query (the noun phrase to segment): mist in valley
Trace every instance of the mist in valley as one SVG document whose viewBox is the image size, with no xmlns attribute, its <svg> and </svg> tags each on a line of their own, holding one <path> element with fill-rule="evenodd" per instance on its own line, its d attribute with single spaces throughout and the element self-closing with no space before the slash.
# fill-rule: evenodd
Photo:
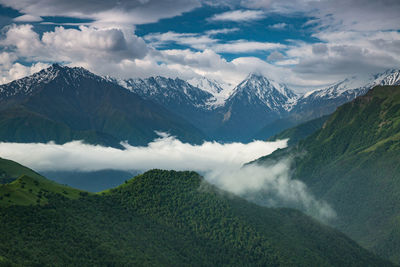
<svg viewBox="0 0 400 267">
<path fill-rule="evenodd" d="M 210 183 L 224 190 L 234 193 L 260 205 L 271 207 L 289 207 L 299 209 L 321 220 L 326 221 L 335 217 L 335 212 L 327 203 L 317 200 L 309 191 L 304 183 L 298 180 L 291 179 L 291 158 L 284 159 L 271 165 L 245 164 L 287 146 L 287 140 L 280 140 L 272 142 L 256 140 L 246 144 L 242 143 L 231 143 L 205 142 L 200 145 L 194 145 L 182 142 L 176 138 L 164 133 L 159 133 L 159 137 L 145 146 L 132 146 L 126 143 L 122 143 L 124 149 L 85 144 L 80 141 L 75 141 L 64 144 L 46 143 L 0 143 L 0 156 L 16 161 L 37 171 L 58 182 L 93 192 L 117 186 L 135 175 L 151 169 L 162 169 L 182 171 L 191 170 L 200 173 Z"/>
</svg>

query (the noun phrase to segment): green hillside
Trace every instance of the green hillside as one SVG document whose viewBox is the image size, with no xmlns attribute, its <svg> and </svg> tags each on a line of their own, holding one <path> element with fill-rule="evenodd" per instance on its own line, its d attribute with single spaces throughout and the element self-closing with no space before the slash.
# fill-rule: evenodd
<svg viewBox="0 0 400 267">
<path fill-rule="evenodd" d="M 289 139 L 288 144 L 289 145 L 293 145 L 302 140 L 306 138 L 312 134 L 316 131 L 320 129 L 329 117 L 330 116 L 322 116 L 322 117 L 315 119 L 311 120 L 296 126 L 283 131 L 281 133 L 277 134 L 267 140 L 272 141 L 273 141 L 285 139 Z"/>
<path fill-rule="evenodd" d="M 28 176 L 41 179 L 42 178 L 39 174 L 28 168 L 24 166 L 13 161 L 1 158 L 0 159 L 0 184 L 10 183 L 18 178 L 23 175 L 28 175 Z"/>
<path fill-rule="evenodd" d="M 328 119 L 323 128 L 299 143 L 296 147 L 277 152 L 270 156 L 259 160 L 259 163 L 274 158 L 281 158 L 290 155 L 300 155 L 295 162 L 295 177 L 304 181 L 316 196 L 325 200 L 332 205 L 339 216 L 335 226 L 367 248 L 396 263 L 400 263 L 400 93 L 400 86 L 386 86 L 375 88 L 362 97 L 342 106 Z"/>
<path fill-rule="evenodd" d="M 39 142 L 46 143 L 50 140 L 60 144 L 73 140 L 83 140 L 87 143 L 92 144 L 98 144 L 106 146 L 110 146 L 118 148 L 122 148 L 118 139 L 110 135 L 94 130 L 74 130 L 63 122 L 58 122 L 38 113 L 30 111 L 26 107 L 19 106 L 0 112 L 0 140 L 7 142 L 19 142 L 23 143 L 30 142 Z"/>
<path fill-rule="evenodd" d="M 391 266 L 388 262 L 380 260 L 337 231 L 321 224 L 297 211 L 289 209 L 274 209 L 257 206 L 242 199 L 217 189 L 206 182 L 197 173 L 153 170 L 130 180 L 125 184 L 114 189 L 94 195 L 88 195 L 76 200 L 64 198 L 59 194 L 49 195 L 49 203 L 45 205 L 0 207 L 0 256 L 4 259 L 23 266 L 213 266 Z"/>
<path fill-rule="evenodd" d="M 2 182 L 0 185 L 0 207 L 15 205 L 26 205 L 47 204 L 50 196 L 54 194 L 60 194 L 67 198 L 75 199 L 87 193 L 67 186 L 60 185 L 43 177 L 31 170 L 13 161 L 2 159 L 0 157 L 0 174 Z"/>
</svg>

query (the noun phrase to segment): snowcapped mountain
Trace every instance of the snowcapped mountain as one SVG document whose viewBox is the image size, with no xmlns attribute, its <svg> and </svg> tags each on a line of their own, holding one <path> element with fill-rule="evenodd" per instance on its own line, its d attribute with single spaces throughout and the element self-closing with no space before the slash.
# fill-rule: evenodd
<svg viewBox="0 0 400 267">
<path fill-rule="evenodd" d="M 142 79 L 115 80 L 118 84 L 139 95 L 146 99 L 149 99 L 172 109 L 176 109 L 179 105 L 186 108 L 203 109 L 208 108 L 208 103 L 214 99 L 213 94 L 193 86 L 189 83 L 178 78 L 174 79 L 159 76 Z"/>
<path fill-rule="evenodd" d="M 400 85 L 400 69 L 390 69 L 382 73 L 374 75 L 373 77 L 374 79 L 372 83 L 372 86 L 381 85 Z"/>
<path fill-rule="evenodd" d="M 218 129 L 218 136 L 223 137 L 230 141 L 248 140 L 265 125 L 281 118 L 287 116 L 292 107 L 296 103 L 297 95 L 285 85 L 278 83 L 259 74 L 252 73 L 244 80 L 240 84 L 234 88 L 233 92 L 222 107 L 218 110 L 223 113 L 222 126 Z"/>
<path fill-rule="evenodd" d="M 83 68 L 79 67 L 69 68 L 58 64 L 54 64 L 49 67 L 38 72 L 30 76 L 25 77 L 0 86 L 0 100 L 6 99 L 10 97 L 20 97 L 32 95 L 38 88 L 43 86 L 49 83 L 55 79 L 62 74 L 61 77 L 65 82 L 67 84 L 73 84 L 79 83 L 81 79 L 85 78 L 89 78 L 93 79 L 97 81 L 103 80 L 103 78 L 94 74 Z"/>
<path fill-rule="evenodd" d="M 276 82 L 258 74 L 251 74 L 235 88 L 204 77 L 184 81 L 178 78 L 174 79 L 157 76 L 144 79 L 136 79 L 118 80 L 108 77 L 107 79 L 122 86 L 146 99 L 150 100 L 162 105 L 171 111 L 181 116 L 200 128 L 209 136 L 215 139 L 227 141 L 240 141 L 250 136 L 253 131 L 269 121 L 278 119 L 287 114 L 296 101 L 297 95 L 285 85 Z M 248 122 L 248 127 L 242 127 L 249 119 L 245 116 L 250 116 L 254 119 Z"/>
<path fill-rule="evenodd" d="M 251 73 L 248 77 L 237 86 L 231 96 L 228 98 L 227 103 L 233 102 L 238 100 L 242 101 L 246 101 L 250 104 L 263 105 L 265 109 L 276 112 L 280 113 L 289 111 L 296 102 L 297 95 L 284 84 L 278 83 L 259 74 Z"/>
<path fill-rule="evenodd" d="M 159 76 L 143 79 L 137 78 L 133 79 L 119 80 L 109 77 L 105 78 L 114 82 L 141 96 L 173 109 L 177 109 L 177 106 L 185 106 L 206 111 L 210 111 L 223 108 L 238 100 L 241 101 L 247 101 L 249 105 L 257 103 L 267 110 L 278 112 L 288 112 L 295 104 L 298 96 L 284 84 L 278 83 L 259 74 L 252 73 L 236 87 L 227 84 L 223 84 L 205 77 L 200 78 L 196 78 L 186 81 L 177 78 L 173 79 Z"/>
<path fill-rule="evenodd" d="M 226 101 L 232 93 L 233 91 L 233 86 L 230 84 L 224 84 L 219 82 L 215 80 L 209 79 L 205 77 L 200 77 L 202 78 L 194 78 L 187 81 L 190 84 L 195 87 L 199 88 L 204 91 L 211 93 L 214 97 L 208 101 L 207 106 L 212 109 L 224 105 Z"/>
<path fill-rule="evenodd" d="M 367 76 L 353 76 L 334 84 L 329 87 L 308 92 L 299 98 L 295 107 L 293 109 L 291 113 L 304 116 L 307 120 L 331 113 L 339 106 L 356 98 L 357 96 L 362 95 L 375 86 L 380 85 L 400 85 L 400 70 L 391 69 L 382 73 L 366 75 Z"/>
<path fill-rule="evenodd" d="M 91 109 L 94 113 L 96 108 L 94 99 L 106 99 L 118 106 L 127 104 L 120 96 L 131 99 L 132 107 L 124 106 L 127 111 L 135 107 L 157 105 L 150 113 L 159 114 L 160 108 L 169 113 L 169 117 L 176 117 L 199 128 L 211 139 L 223 141 L 247 141 L 253 137 L 266 138 L 282 130 L 308 120 L 332 113 L 337 107 L 365 93 L 375 85 L 400 85 L 400 71 L 395 69 L 372 75 L 351 77 L 322 89 L 315 90 L 299 96 L 285 85 L 256 73 L 251 74 L 234 88 L 204 77 L 187 81 L 177 78 L 173 79 L 158 76 L 144 79 L 135 79 L 119 80 L 109 77 L 100 77 L 82 68 L 70 68 L 55 64 L 33 75 L 0 86 L 0 111 L 5 110 L 12 106 L 21 105 L 28 99 L 30 104 L 29 111 L 42 114 L 47 107 L 51 107 L 45 115 L 45 119 L 51 119 L 53 124 L 61 122 L 69 127 L 68 131 L 83 130 L 86 124 L 98 125 L 95 131 L 105 132 L 99 122 L 93 122 L 93 114 L 84 119 L 80 118 L 82 110 Z M 113 94 L 118 101 L 111 100 L 109 94 Z M 112 136 L 121 137 L 116 132 L 112 132 Z M 130 112 L 140 112 L 136 109 Z M 60 104 L 54 105 L 58 100 Z"/>
<path fill-rule="evenodd" d="M 307 93 L 303 95 L 300 99 L 323 98 L 327 99 L 331 99 L 339 97 L 342 95 L 358 96 L 359 95 L 364 94 L 370 89 L 375 86 L 380 85 L 396 85 L 400 84 L 400 70 L 391 69 L 381 73 L 368 75 L 366 76 L 353 76 L 330 86 L 326 88 L 314 90 Z"/>
<path fill-rule="evenodd" d="M 214 95 L 219 93 L 223 91 L 224 89 L 224 85 L 214 80 L 209 79 L 205 77 L 200 77 L 202 78 L 193 78 L 187 81 L 187 82 L 193 86 L 201 89 L 210 93 Z"/>
<path fill-rule="evenodd" d="M 380 85 L 400 85 L 400 70 L 396 69 L 391 69 L 382 73 L 360 76 L 353 76 L 325 88 L 314 90 L 300 96 L 290 110 L 289 115 L 272 123 L 267 123 L 255 136 L 256 138 L 261 139 L 267 138 L 278 133 L 283 130 L 294 126 L 304 122 L 330 114 L 335 111 L 337 107 L 356 98 L 356 97 L 364 94 L 375 86 Z"/>
<path fill-rule="evenodd" d="M 215 96 L 211 93 L 194 86 L 184 80 L 177 78 L 173 79 L 164 77 L 157 76 L 143 79 L 112 80 L 112 78 L 107 78 L 109 79 L 146 99 L 150 100 L 165 107 L 170 111 L 182 117 L 204 131 L 209 136 L 213 136 L 212 133 L 219 123 L 218 115 L 213 104 L 217 101 Z"/>
<path fill-rule="evenodd" d="M 92 73 L 82 68 L 70 68 L 57 65 L 52 66 L 33 75 L 0 86 L 0 141 L 17 142 L 43 142 L 54 141 L 58 143 L 63 143 L 73 140 L 83 140 L 89 143 L 110 145 L 120 147 L 120 142 L 125 140 L 134 145 L 144 145 L 158 137 L 155 131 L 169 132 L 183 140 L 200 143 L 205 137 L 201 131 L 185 120 L 182 116 L 178 116 L 161 105 L 144 99 L 137 94 L 133 93 L 118 85 Z"/>
</svg>

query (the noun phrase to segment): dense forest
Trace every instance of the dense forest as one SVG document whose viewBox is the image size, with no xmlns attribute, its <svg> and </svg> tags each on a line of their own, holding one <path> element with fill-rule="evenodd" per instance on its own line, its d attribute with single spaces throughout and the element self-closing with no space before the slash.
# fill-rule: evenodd
<svg viewBox="0 0 400 267">
<path fill-rule="evenodd" d="M 46 198 L 46 202 L 27 202 L 17 205 L 10 205 L 4 202 L 0 208 L 0 260 L 4 266 L 63 266 L 67 265 L 82 266 L 247 266 L 390 266 L 388 262 L 382 261 L 339 232 L 312 219 L 295 210 L 259 207 L 233 195 L 220 190 L 209 184 L 195 172 L 183 172 L 152 170 L 134 178 L 119 187 L 96 194 L 88 194 L 81 191 L 76 195 L 58 192 L 56 186 L 49 187 L 43 182 L 41 190 Z M 16 189 L 8 195 L 11 199 L 18 189 L 24 190 L 32 185 L 28 184 L 23 188 Z"/>
</svg>

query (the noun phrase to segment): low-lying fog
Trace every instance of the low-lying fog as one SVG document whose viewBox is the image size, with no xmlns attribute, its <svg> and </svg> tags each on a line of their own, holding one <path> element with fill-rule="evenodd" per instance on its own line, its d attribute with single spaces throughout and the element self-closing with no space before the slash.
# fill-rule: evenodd
<svg viewBox="0 0 400 267">
<path fill-rule="evenodd" d="M 210 182 L 223 189 L 245 197 L 250 200 L 263 205 L 280 207 L 285 206 L 298 208 L 319 219 L 328 220 L 335 217 L 335 212 L 327 203 L 317 200 L 309 193 L 305 184 L 300 181 L 290 179 L 290 167 L 291 159 L 285 159 L 271 166 L 243 165 L 248 162 L 269 154 L 277 149 L 286 147 L 287 139 L 273 142 L 259 141 L 254 141 L 248 144 L 236 143 L 223 144 L 215 142 L 205 142 L 201 145 L 194 145 L 183 143 L 175 138 L 162 133 L 159 138 L 150 143 L 145 147 L 137 147 L 124 144 L 125 150 L 85 144 L 79 141 L 75 141 L 61 145 L 50 143 L 45 144 L 41 143 L 0 143 L 0 157 L 14 160 L 39 172 L 76 171 L 90 172 L 103 170 L 136 171 L 144 171 L 152 169 L 183 170 L 193 170 L 199 172 Z"/>
</svg>

